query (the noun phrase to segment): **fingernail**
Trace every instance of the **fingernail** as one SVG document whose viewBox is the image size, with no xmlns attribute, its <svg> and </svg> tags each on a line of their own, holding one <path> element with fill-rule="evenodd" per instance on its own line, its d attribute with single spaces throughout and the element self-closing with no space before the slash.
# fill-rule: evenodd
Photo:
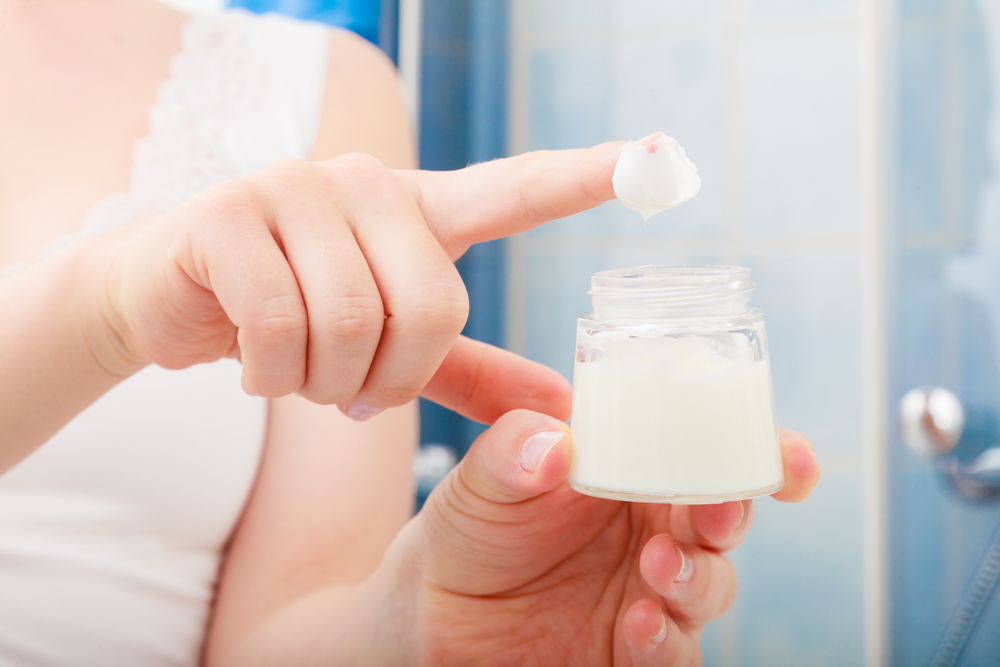
<svg viewBox="0 0 1000 667">
<path fill-rule="evenodd" d="M 666 617 L 661 610 L 661 621 L 662 625 L 660 630 L 651 640 L 652 645 L 658 645 L 662 643 L 665 639 L 667 634 L 667 624 Z"/>
<path fill-rule="evenodd" d="M 566 436 L 564 431 L 540 431 L 529 436 L 522 445 L 519 455 L 519 461 L 522 468 L 529 473 L 534 474 L 553 447 Z"/>
<path fill-rule="evenodd" d="M 353 420 L 360 422 L 367 421 L 381 412 L 382 408 L 373 407 L 361 404 L 338 404 L 338 409 L 345 415 Z"/>
<path fill-rule="evenodd" d="M 732 539 L 736 532 L 739 528 L 746 515 L 746 508 L 743 502 L 741 500 L 739 503 L 740 511 L 739 518 L 736 523 L 735 523 L 731 532 L 729 535 L 723 542 L 727 542 Z"/>
<path fill-rule="evenodd" d="M 635 142 L 638 145 L 643 146 L 647 146 L 653 143 L 657 140 L 663 135 L 663 131 L 658 131 L 654 133 Z"/>
<path fill-rule="evenodd" d="M 690 554 L 678 544 L 676 546 L 681 562 L 680 568 L 678 573 L 674 580 L 675 583 L 685 583 L 691 580 L 694 572 L 694 567 L 693 560 Z"/>
</svg>

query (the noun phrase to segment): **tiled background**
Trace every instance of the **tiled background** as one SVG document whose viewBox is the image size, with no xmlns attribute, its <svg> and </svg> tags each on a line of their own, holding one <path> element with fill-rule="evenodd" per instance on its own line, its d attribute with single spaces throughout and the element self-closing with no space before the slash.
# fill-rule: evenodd
<svg viewBox="0 0 1000 667">
<path fill-rule="evenodd" d="M 1000 366 L 997 361 L 1000 341 L 1000 263 L 1000 142 L 997 105 L 1000 83 L 1000 4 L 996 0 L 905 0 L 901 5 L 899 28 L 897 207 L 894 245 L 894 321 L 891 392 L 895 398 L 914 386 L 929 384 L 949 387 L 970 404 L 995 410 L 1000 406 Z M 965 590 L 1000 519 L 1000 503 L 973 507 L 944 493 L 928 466 L 895 440 L 890 443 L 890 505 L 893 515 L 890 545 L 891 621 L 892 652 L 898 664 L 927 664 L 946 622 Z M 963 665 L 1000 665 L 1000 596 L 994 594 L 961 661 Z"/>
<path fill-rule="evenodd" d="M 755 529 L 733 558 L 742 585 L 733 611 L 707 629 L 703 643 L 708 665 L 860 665 L 886 655 L 897 665 L 926 664 L 999 518 L 997 506 L 969 509 L 943 495 L 926 462 L 910 458 L 891 434 L 892 414 L 882 415 L 885 437 L 873 440 L 863 400 L 867 378 L 889 373 L 884 398 L 890 409 L 908 388 L 930 383 L 952 387 L 968 399 L 1000 407 L 994 314 L 971 295 L 958 298 L 947 276 L 981 285 L 989 257 L 963 269 L 947 268 L 975 247 L 976 224 L 1000 226 L 1000 217 L 985 218 L 980 203 L 988 177 L 986 121 L 990 100 L 983 13 L 977 0 L 900 0 L 878 41 L 888 51 L 889 82 L 882 94 L 888 137 L 866 135 L 865 78 L 865 3 L 857 0 L 518 0 L 513 3 L 511 151 L 576 147 L 663 131 L 678 138 L 703 175 L 703 191 L 690 203 L 647 222 L 615 202 L 512 239 L 509 252 L 508 345 L 571 376 L 576 316 L 589 311 L 589 275 L 598 270 L 647 263 L 735 263 L 752 268 L 757 288 L 753 301 L 767 316 L 779 422 L 812 438 L 823 466 L 823 479 L 807 503 L 795 507 L 760 500 Z M 878 539 L 865 543 L 863 526 L 884 508 L 864 496 L 866 448 L 889 449 L 888 474 L 880 479 L 888 501 L 887 632 L 881 635 L 864 584 L 865 558 L 879 558 Z M 862 179 L 876 172 L 892 213 L 874 221 L 889 243 L 882 256 L 867 249 Z M 1000 603 L 993 603 L 961 665 L 1000 655 Z M 886 353 L 864 368 L 867 332 L 887 331 Z M 866 327 L 866 292 L 882 290 L 889 305 Z M 888 162 L 883 173 L 864 169 L 874 139 L 887 148 Z M 886 653 L 864 651 L 882 636 Z M 993 256 L 1000 267 L 1000 237 Z"/>
<path fill-rule="evenodd" d="M 520 129 L 527 149 L 576 147 L 619 138 L 638 138 L 660 129 L 676 137 L 699 168 L 704 188 L 689 205 L 656 216 L 644 226 L 638 215 L 613 202 L 594 211 L 546 226 L 511 243 L 511 280 L 522 270 L 530 290 L 511 291 L 508 339 L 532 357 L 571 375 L 576 316 L 589 311 L 588 276 L 596 270 L 648 263 L 736 263 L 752 268 L 758 288 L 753 301 L 767 316 L 780 424 L 809 434 L 824 462 L 824 480 L 806 506 L 782 506 L 770 500 L 758 502 L 755 531 L 733 557 L 742 586 L 733 611 L 707 629 L 703 642 L 708 665 L 855 665 L 863 662 L 860 352 L 858 19 L 855 2 L 652 2 L 599 0 L 527 1 L 521 37 L 529 55 L 524 80 L 528 127 Z"/>
</svg>

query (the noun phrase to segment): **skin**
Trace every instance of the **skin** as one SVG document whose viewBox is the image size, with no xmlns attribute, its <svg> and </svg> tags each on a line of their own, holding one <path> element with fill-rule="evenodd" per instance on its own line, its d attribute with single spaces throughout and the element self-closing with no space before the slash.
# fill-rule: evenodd
<svg viewBox="0 0 1000 667">
<path fill-rule="evenodd" d="M 0 472 L 15 464 L 116 383 L 150 363 L 178 369 L 228 356 L 242 359 L 246 391 L 272 398 L 264 461 L 246 511 L 228 546 L 206 645 L 207 664 L 580 664 L 683 664 L 697 660 L 697 636 L 704 622 L 722 612 L 736 590 L 730 567 L 719 552 L 738 544 L 753 518 L 749 502 L 697 508 L 630 505 L 578 496 L 564 484 L 570 444 L 565 436 L 529 472 L 521 464 L 521 445 L 537 432 L 564 433 L 570 388 L 555 371 L 459 336 L 469 304 L 453 263 L 472 243 L 507 236 L 612 199 L 610 180 L 620 143 L 584 150 L 535 153 L 448 173 L 412 172 L 412 146 L 392 67 L 360 40 L 335 32 L 323 126 L 312 163 L 285 159 L 252 176 L 211 188 L 170 213 L 117 233 L 89 238 L 0 281 L 0 350 Z M 144 116 L 174 50 L 183 16 L 152 3 L 77 1 L 38 5 L 3 2 L 0 62 L 27 62 L 26 67 L 0 69 L 0 86 L 16 93 L 0 98 L 0 148 L 0 241 L 3 262 L 29 260 L 59 234 L 71 232 L 84 211 L 105 193 L 126 188 L 132 143 L 145 133 Z M 417 517 L 406 523 L 412 496 L 408 467 L 416 436 L 413 399 L 418 393 L 486 423 L 495 423 Z M 782 434 L 788 484 L 779 499 L 801 500 L 819 477 L 811 448 L 802 436 Z M 677 539 L 694 563 L 690 579 L 677 585 Z M 71 104 L 78 114 L 55 113 Z"/>
<path fill-rule="evenodd" d="M 708 506 L 678 506 L 625 503 L 582 496 L 570 489 L 566 481 L 571 451 L 568 429 L 563 421 L 539 413 L 520 410 L 507 413 L 480 437 L 458 467 L 435 490 L 422 511 L 398 534 L 377 572 L 357 586 L 328 587 L 301 597 L 264 619 L 217 662 L 222 665 L 659 665 L 700 665 L 699 637 L 706 623 L 722 614 L 732 602 L 736 588 L 732 566 L 722 553 L 738 545 L 752 525 L 752 501 Z M 525 466 L 527 443 L 540 434 L 558 439 L 535 467 Z M 789 487 L 803 498 L 819 476 L 815 466 L 804 476 L 786 463 Z M 797 461 L 812 458 L 811 446 L 797 434 L 782 432 L 782 445 Z"/>
</svg>

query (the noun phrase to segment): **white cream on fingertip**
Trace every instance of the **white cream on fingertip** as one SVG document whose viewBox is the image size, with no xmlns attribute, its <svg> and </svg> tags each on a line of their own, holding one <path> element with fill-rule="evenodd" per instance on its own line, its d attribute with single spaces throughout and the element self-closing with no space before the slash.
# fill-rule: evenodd
<svg viewBox="0 0 1000 667">
<path fill-rule="evenodd" d="M 627 207 L 640 213 L 644 220 L 661 211 L 678 206 L 690 200 L 698 193 L 701 183 L 696 167 L 675 139 L 658 132 L 638 142 L 627 142 L 624 146 L 615 167 L 612 182 L 616 197 Z"/>
</svg>

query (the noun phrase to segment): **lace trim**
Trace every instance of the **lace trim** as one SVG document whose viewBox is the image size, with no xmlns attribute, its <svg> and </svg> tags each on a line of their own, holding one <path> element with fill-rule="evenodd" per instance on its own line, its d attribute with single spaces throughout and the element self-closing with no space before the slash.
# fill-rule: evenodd
<svg viewBox="0 0 1000 667">
<path fill-rule="evenodd" d="M 180 28 L 181 49 L 170 58 L 168 78 L 160 84 L 149 115 L 149 133 L 137 141 L 133 149 L 129 190 L 104 196 L 85 213 L 78 232 L 57 238 L 39 257 L 48 256 L 82 236 L 110 232 L 172 210 L 195 194 L 218 183 L 252 173 L 278 157 L 292 155 L 307 157 L 319 123 L 318 106 L 322 101 L 327 55 L 315 49 L 327 49 L 326 28 L 285 19 L 285 28 L 276 16 L 261 17 L 239 9 L 222 13 L 191 16 Z M 272 57 L 301 45 L 322 64 L 314 71 L 318 93 L 310 89 L 300 100 L 283 85 L 289 83 L 278 75 Z M 0 277 L 19 271 L 28 264 L 0 265 Z"/>
<path fill-rule="evenodd" d="M 135 142 L 129 192 L 111 194 L 97 202 L 84 217 L 79 235 L 95 234 L 115 230 L 173 209 L 198 192 L 218 183 L 240 176 L 240 147 L 227 128 L 243 126 L 261 113 L 273 84 L 271 66 L 254 50 L 251 39 L 252 16 L 241 12 L 231 12 L 224 15 L 193 15 L 181 28 L 181 50 L 170 59 L 169 78 L 161 84 L 149 113 L 149 134 Z"/>
</svg>

